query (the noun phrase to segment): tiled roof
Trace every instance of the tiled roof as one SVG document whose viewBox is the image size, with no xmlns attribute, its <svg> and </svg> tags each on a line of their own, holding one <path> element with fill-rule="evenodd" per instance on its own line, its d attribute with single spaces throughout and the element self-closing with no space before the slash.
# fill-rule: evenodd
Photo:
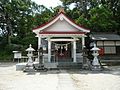
<svg viewBox="0 0 120 90">
<path fill-rule="evenodd" d="M 116 34 L 112 33 L 114 34 L 106 33 L 93 33 L 92 36 L 93 39 L 96 40 L 120 40 L 120 35 Z"/>
</svg>

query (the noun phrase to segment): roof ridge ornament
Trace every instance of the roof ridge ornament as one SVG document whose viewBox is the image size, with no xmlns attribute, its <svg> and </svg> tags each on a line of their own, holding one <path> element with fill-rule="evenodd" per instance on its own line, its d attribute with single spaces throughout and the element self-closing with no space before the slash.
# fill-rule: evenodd
<svg viewBox="0 0 120 90">
<path fill-rule="evenodd" d="M 65 13 L 65 11 L 63 7 L 61 7 L 60 6 L 59 11 L 58 13 L 62 13 L 60 12 Z"/>
<path fill-rule="evenodd" d="M 61 16 L 60 19 L 62 22 L 64 18 Z"/>
</svg>

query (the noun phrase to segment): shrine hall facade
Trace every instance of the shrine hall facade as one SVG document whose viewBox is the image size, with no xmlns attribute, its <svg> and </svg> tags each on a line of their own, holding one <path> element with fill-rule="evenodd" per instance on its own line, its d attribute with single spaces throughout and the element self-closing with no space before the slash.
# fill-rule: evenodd
<svg viewBox="0 0 120 90">
<path fill-rule="evenodd" d="M 90 30 L 82 27 L 78 25 L 72 20 L 66 16 L 64 12 L 59 12 L 59 13 L 54 19 L 49 22 L 34 29 L 33 30 L 33 31 L 38 39 L 38 50 L 42 45 L 44 53 L 44 58 L 46 58 L 44 62 L 50 62 L 48 63 L 54 62 L 58 62 L 63 61 L 63 62 L 67 61 L 76 62 L 81 62 L 82 60 L 82 50 L 85 45 L 85 39 L 86 35 L 85 34 L 90 32 Z"/>
</svg>

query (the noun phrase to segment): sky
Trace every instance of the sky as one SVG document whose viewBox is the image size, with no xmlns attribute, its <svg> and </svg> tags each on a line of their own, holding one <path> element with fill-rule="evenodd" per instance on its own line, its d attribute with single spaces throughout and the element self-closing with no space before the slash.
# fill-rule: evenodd
<svg viewBox="0 0 120 90">
<path fill-rule="evenodd" d="M 40 5 L 43 5 L 47 7 L 47 8 L 51 7 L 55 7 L 59 5 L 63 5 L 61 4 L 63 3 L 58 0 L 31 0 Z"/>
<path fill-rule="evenodd" d="M 54 7 L 61 5 L 62 5 L 62 2 L 59 0 L 31 0 L 40 5 L 43 5 L 47 7 L 47 8 Z M 75 4 L 71 4 L 69 8 L 72 10 L 74 8 Z"/>
</svg>

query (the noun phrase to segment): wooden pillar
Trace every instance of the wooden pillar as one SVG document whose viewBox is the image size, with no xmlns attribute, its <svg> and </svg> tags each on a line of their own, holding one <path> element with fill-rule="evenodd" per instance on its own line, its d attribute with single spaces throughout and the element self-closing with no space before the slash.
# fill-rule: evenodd
<svg viewBox="0 0 120 90">
<path fill-rule="evenodd" d="M 73 58 L 74 53 L 73 50 L 73 40 L 71 43 L 71 57 Z"/>
<path fill-rule="evenodd" d="M 85 44 L 85 37 L 82 37 L 82 50 L 84 48 Z"/>
<path fill-rule="evenodd" d="M 48 40 L 48 62 L 51 62 L 51 42 L 49 37 Z"/>
<path fill-rule="evenodd" d="M 73 62 L 76 62 L 76 39 L 74 37 L 73 46 L 73 55 L 74 53 L 73 58 Z"/>
<path fill-rule="evenodd" d="M 39 51 L 41 44 L 41 37 L 42 36 L 38 35 L 38 61 L 40 59 L 39 56 L 40 58 Z"/>
<path fill-rule="evenodd" d="M 41 36 L 38 36 L 38 50 L 40 48 L 41 44 Z"/>
</svg>

